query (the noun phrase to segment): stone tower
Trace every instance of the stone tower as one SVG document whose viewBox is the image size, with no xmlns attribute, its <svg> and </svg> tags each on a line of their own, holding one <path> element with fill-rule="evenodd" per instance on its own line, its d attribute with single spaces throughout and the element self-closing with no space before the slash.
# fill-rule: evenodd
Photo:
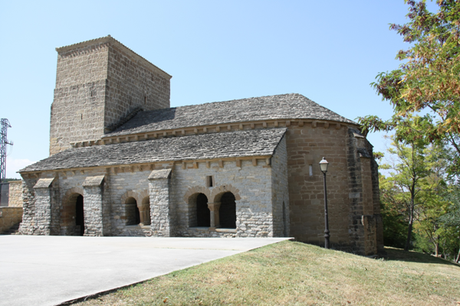
<svg viewBox="0 0 460 306">
<path fill-rule="evenodd" d="M 170 82 L 171 76 L 146 60 L 110 36 L 105 37 L 68 46 L 57 48 L 58 55 L 56 85 L 51 110 L 50 137 L 50 156 L 71 147 L 71 143 L 86 141 L 97 141 L 107 131 L 113 128 L 139 109 L 148 110 L 170 108 Z"/>
</svg>

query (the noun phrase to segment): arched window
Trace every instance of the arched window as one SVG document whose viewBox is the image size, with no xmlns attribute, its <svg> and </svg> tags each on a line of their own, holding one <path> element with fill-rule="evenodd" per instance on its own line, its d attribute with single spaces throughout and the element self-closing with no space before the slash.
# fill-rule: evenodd
<svg viewBox="0 0 460 306">
<path fill-rule="evenodd" d="M 200 227 L 209 227 L 210 225 L 210 211 L 207 204 L 208 204 L 208 199 L 205 194 L 199 193 L 196 199 L 196 216 L 197 226 Z"/>
<path fill-rule="evenodd" d="M 126 221 L 126 225 L 136 225 L 140 223 L 140 215 L 139 210 L 137 206 L 137 200 L 132 197 L 130 197 L 126 199 L 125 205 Z"/>
<path fill-rule="evenodd" d="M 236 206 L 235 197 L 232 192 L 227 192 L 223 194 L 221 198 L 221 202 L 219 212 L 220 227 L 225 228 L 236 228 Z"/>
</svg>

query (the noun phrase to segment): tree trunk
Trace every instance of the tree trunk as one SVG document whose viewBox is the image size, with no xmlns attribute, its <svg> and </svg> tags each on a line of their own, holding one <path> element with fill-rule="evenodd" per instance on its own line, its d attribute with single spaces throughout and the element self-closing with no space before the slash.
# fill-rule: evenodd
<svg viewBox="0 0 460 306">
<path fill-rule="evenodd" d="M 459 263 L 460 261 L 460 247 L 457 255 L 457 258 L 455 260 L 456 263 Z"/>
<path fill-rule="evenodd" d="M 410 249 L 411 245 L 412 234 L 412 230 L 414 218 L 414 199 L 415 198 L 411 197 L 411 201 L 409 209 L 409 222 L 407 238 L 404 250 L 407 251 Z"/>
<path fill-rule="evenodd" d="M 405 246 L 404 250 L 407 251 L 410 249 L 411 244 L 412 228 L 413 221 L 414 220 L 410 219 L 408 228 L 408 232 Z"/>
</svg>

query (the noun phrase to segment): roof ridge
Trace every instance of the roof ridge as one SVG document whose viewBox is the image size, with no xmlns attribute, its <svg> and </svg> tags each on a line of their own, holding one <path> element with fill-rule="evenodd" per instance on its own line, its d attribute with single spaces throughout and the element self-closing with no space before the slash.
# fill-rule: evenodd
<svg viewBox="0 0 460 306">
<path fill-rule="evenodd" d="M 285 94 L 280 94 L 261 96 L 251 97 L 247 98 L 243 98 L 227 100 L 208 102 L 206 102 L 197 104 L 181 105 L 183 106 L 171 107 L 172 108 L 176 108 L 189 107 L 207 105 L 221 103 L 233 102 L 247 100 L 256 99 L 260 99 L 272 97 L 291 96 L 298 95 L 296 96 L 301 96 L 307 99 L 312 102 L 317 103 L 298 93 L 287 93 Z"/>
</svg>

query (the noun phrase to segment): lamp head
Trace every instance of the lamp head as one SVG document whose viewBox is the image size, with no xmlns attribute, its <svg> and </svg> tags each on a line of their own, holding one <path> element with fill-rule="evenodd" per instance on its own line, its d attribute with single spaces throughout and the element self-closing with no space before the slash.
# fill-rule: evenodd
<svg viewBox="0 0 460 306">
<path fill-rule="evenodd" d="M 324 173 L 326 173 L 328 168 L 328 164 L 329 164 L 325 158 L 323 157 L 321 161 L 319 163 L 321 170 Z"/>
</svg>

